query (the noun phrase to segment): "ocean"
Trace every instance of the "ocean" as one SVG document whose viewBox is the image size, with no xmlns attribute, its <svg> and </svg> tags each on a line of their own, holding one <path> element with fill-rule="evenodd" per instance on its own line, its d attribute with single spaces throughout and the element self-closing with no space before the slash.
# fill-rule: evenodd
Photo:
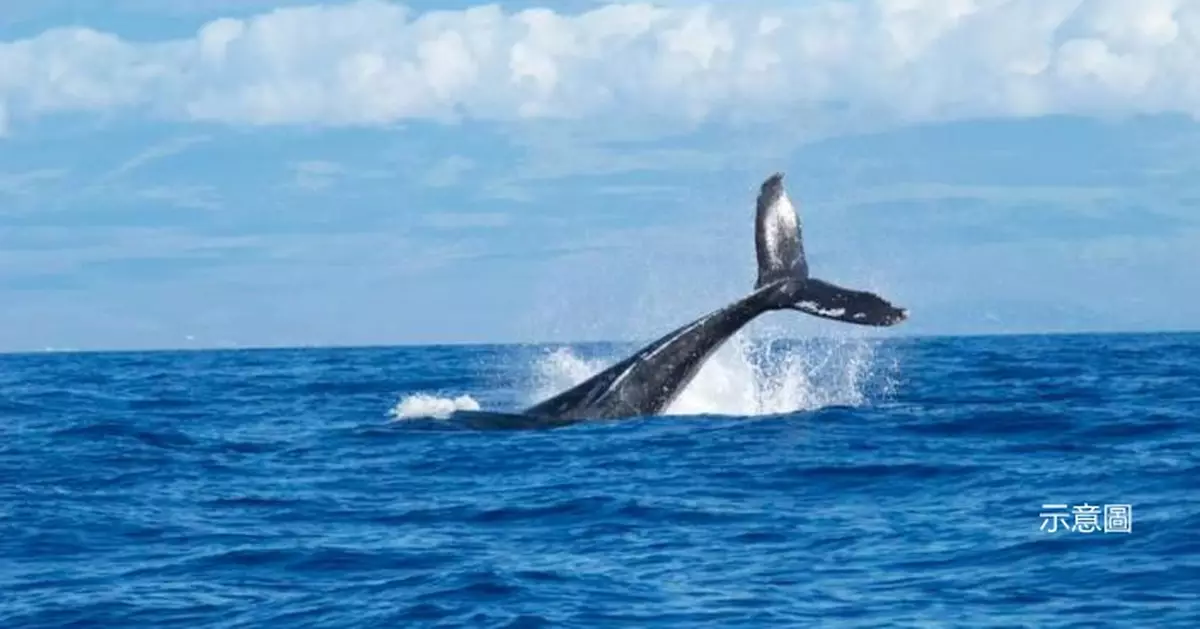
<svg viewBox="0 0 1200 629">
<path fill-rule="evenodd" d="M 631 348 L 623 345 L 425 347 L 0 355 L 0 627 L 1038 627 L 1200 628 L 1200 334 L 734 340 L 705 369 L 665 416 L 589 423 L 549 430 L 485 430 L 455 421 L 455 410 L 512 410 L 586 377 Z"/>
</svg>

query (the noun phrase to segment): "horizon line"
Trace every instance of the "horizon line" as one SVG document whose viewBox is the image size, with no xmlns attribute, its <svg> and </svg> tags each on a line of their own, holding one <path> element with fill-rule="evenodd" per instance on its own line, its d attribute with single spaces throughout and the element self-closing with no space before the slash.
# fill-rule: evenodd
<svg viewBox="0 0 1200 629">
<path fill-rule="evenodd" d="M 170 346 L 135 348 L 55 348 L 16 350 L 0 350 L 0 357 L 19 356 L 98 354 L 189 353 L 251 351 L 255 352 L 309 350 L 370 350 L 460 347 L 503 347 L 609 345 L 636 344 L 647 339 L 604 340 L 498 341 L 482 342 L 460 341 L 341 344 L 221 345 L 196 347 Z M 1111 336 L 1167 336 L 1200 334 L 1200 328 L 1188 329 L 1134 330 L 1084 330 L 989 332 L 883 334 L 865 335 L 856 338 L 884 341 L 1035 337 Z M 825 334 L 803 336 L 770 336 L 767 340 L 793 341 L 819 339 L 844 339 L 848 337 Z"/>
</svg>

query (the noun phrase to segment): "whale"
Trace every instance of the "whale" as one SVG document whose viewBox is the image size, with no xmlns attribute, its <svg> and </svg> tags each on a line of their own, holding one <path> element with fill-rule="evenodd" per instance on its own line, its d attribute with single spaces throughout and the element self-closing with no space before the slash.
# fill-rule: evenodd
<svg viewBox="0 0 1200 629">
<path fill-rule="evenodd" d="M 530 426 L 567 424 L 582 421 L 651 416 L 663 413 L 694 378 L 706 361 L 728 340 L 749 323 L 769 311 L 792 310 L 820 318 L 864 326 L 891 327 L 908 319 L 909 313 L 875 293 L 847 288 L 811 276 L 804 249 L 801 220 L 783 184 L 784 174 L 776 172 L 762 182 L 756 201 L 755 236 L 757 275 L 753 290 L 743 297 L 671 331 L 582 382 L 516 413 L 503 414 L 512 425 Z"/>
</svg>

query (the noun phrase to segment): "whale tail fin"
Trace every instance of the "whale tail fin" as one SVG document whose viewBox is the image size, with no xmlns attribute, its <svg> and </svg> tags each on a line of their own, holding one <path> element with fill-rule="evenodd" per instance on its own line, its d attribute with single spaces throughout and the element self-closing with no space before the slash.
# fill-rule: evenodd
<svg viewBox="0 0 1200 629">
<path fill-rule="evenodd" d="M 874 293 L 844 288 L 810 276 L 803 245 L 801 221 L 784 188 L 781 173 L 775 173 L 766 179 L 762 185 L 757 201 L 755 236 L 758 270 L 755 290 L 777 285 L 780 291 L 776 309 L 793 309 L 813 316 L 855 324 L 882 327 L 895 325 L 907 319 L 907 310 L 897 307 Z"/>
<path fill-rule="evenodd" d="M 800 289 L 796 301 L 785 307 L 817 317 L 862 325 L 881 327 L 889 327 L 902 322 L 908 318 L 908 309 L 895 306 L 885 299 L 871 292 L 855 290 L 841 287 L 819 279 L 809 278 Z"/>
<path fill-rule="evenodd" d="M 782 280 L 803 280 L 808 278 L 808 268 L 803 246 L 802 229 L 799 217 L 783 185 L 783 173 L 775 173 L 766 179 L 762 185 L 756 203 L 755 240 L 758 269 L 758 275 L 755 290 Z"/>
</svg>

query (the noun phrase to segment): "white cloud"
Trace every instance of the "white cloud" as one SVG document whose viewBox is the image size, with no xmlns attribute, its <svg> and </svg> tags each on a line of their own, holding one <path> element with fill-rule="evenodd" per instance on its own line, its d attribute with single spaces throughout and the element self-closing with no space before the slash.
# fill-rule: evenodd
<svg viewBox="0 0 1200 629">
<path fill-rule="evenodd" d="M 369 180 L 389 180 L 394 178 L 394 173 L 387 170 L 372 168 L 364 168 L 325 159 L 310 159 L 290 162 L 287 166 L 291 176 L 285 187 L 306 192 L 314 192 L 326 190 L 336 186 L 351 182 L 361 182 Z M 352 194 L 352 190 L 343 188 L 339 194 Z"/>
<path fill-rule="evenodd" d="M 424 182 L 428 187 L 445 187 L 454 185 L 475 166 L 474 161 L 461 155 L 452 155 L 439 161 L 431 167 L 425 175 Z"/>
<path fill-rule="evenodd" d="M 0 196 L 27 196 L 33 194 L 41 184 L 55 181 L 60 179 L 65 175 L 65 171 L 57 169 L 43 169 L 31 171 L 12 173 L 0 172 Z"/>
<path fill-rule="evenodd" d="M 191 147 L 209 140 L 209 138 L 201 136 L 186 136 L 173 138 L 157 144 L 152 145 L 135 155 L 118 166 L 105 176 L 111 178 L 121 176 L 153 163 L 181 153 Z"/>
<path fill-rule="evenodd" d="M 136 190 L 135 196 L 142 199 L 153 202 L 162 202 L 181 208 L 201 210 L 211 210 L 220 208 L 221 204 L 216 189 L 207 185 L 181 185 L 177 184 L 172 186 L 149 186 Z"/>
<path fill-rule="evenodd" d="M 323 190 L 331 186 L 335 180 L 347 173 L 341 164 L 325 160 L 308 160 L 291 164 L 290 167 L 294 175 L 294 185 L 299 188 L 311 191 Z"/>
<path fill-rule="evenodd" d="M 735 120 L 789 115 L 794 126 L 851 120 L 922 121 L 981 116 L 1021 116 L 1047 114 L 1200 113 L 1200 0 L 884 0 L 688 5 L 613 4 L 571 15 L 540 8 L 508 13 L 496 5 L 420 14 L 384 0 L 363 0 L 350 3 L 284 8 L 245 19 L 222 18 L 204 25 L 191 39 L 156 42 L 135 41 L 83 28 L 53 29 L 30 39 L 0 43 L 0 130 L 33 116 L 62 111 L 130 111 L 174 118 L 235 124 L 389 125 L 407 119 L 580 119 L 600 116 L 692 121 L 704 119 Z"/>
<path fill-rule="evenodd" d="M 510 215 L 500 212 L 437 212 L 426 215 L 423 223 L 434 228 L 450 230 L 480 228 L 493 228 L 507 226 L 510 222 Z"/>
</svg>

